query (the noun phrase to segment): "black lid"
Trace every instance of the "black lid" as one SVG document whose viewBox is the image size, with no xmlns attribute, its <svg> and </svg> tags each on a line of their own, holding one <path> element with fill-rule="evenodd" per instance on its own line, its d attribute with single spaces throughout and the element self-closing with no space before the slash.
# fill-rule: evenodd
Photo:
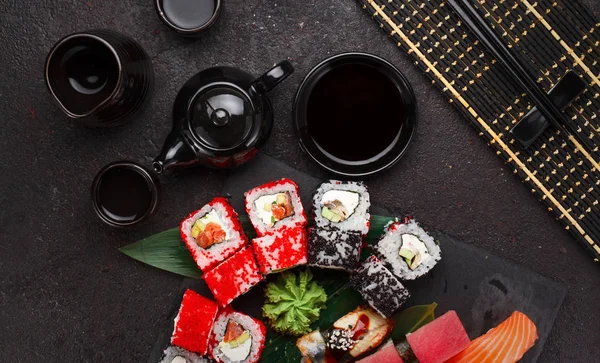
<svg viewBox="0 0 600 363">
<path fill-rule="evenodd" d="M 225 151 L 233 149 L 244 143 L 249 137 L 252 131 L 256 117 L 253 104 L 246 94 L 232 84 L 219 83 L 209 86 L 198 93 L 191 102 L 189 110 L 190 130 L 193 136 L 206 148 L 216 151 Z"/>
</svg>

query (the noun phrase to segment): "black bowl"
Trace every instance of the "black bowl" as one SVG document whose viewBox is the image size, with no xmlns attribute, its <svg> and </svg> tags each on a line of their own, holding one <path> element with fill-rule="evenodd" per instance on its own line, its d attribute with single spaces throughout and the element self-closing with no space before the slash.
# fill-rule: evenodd
<svg viewBox="0 0 600 363">
<path fill-rule="evenodd" d="M 301 148 L 315 162 L 330 172 L 342 177 L 353 178 L 372 176 L 389 168 L 401 159 L 407 150 L 415 132 L 417 121 L 417 107 L 414 93 L 407 79 L 397 68 L 387 61 L 374 55 L 363 53 L 343 53 L 325 60 L 312 69 L 305 78 L 298 89 L 294 102 L 293 111 L 297 134 Z M 390 125 L 394 131 L 391 135 L 384 135 L 380 134 L 381 138 L 377 138 L 376 132 L 364 133 L 364 127 L 371 127 L 378 128 L 377 124 L 366 120 L 364 125 L 349 129 L 353 134 L 353 139 L 358 140 L 363 137 L 370 137 L 364 142 L 376 145 L 380 139 L 387 139 L 384 145 L 377 145 L 381 149 L 372 155 L 366 155 L 364 159 L 354 157 L 350 158 L 343 157 L 329 146 L 319 143 L 309 130 L 309 101 L 315 87 L 323 77 L 332 71 L 346 65 L 356 65 L 351 69 L 356 69 L 358 78 L 361 69 L 370 72 L 375 70 L 383 75 L 392 91 L 397 90 L 397 96 L 393 103 L 401 111 L 385 121 L 394 124 L 387 124 L 382 129 L 389 129 Z M 347 145 L 347 147 L 359 148 L 363 145 Z M 370 89 L 364 89 L 363 96 L 368 93 Z M 353 100 L 348 98 L 348 104 L 352 104 Z M 322 93 L 327 97 L 331 94 Z M 330 113 L 335 110 L 327 109 Z M 333 133 L 331 137 L 337 136 Z"/>
</svg>

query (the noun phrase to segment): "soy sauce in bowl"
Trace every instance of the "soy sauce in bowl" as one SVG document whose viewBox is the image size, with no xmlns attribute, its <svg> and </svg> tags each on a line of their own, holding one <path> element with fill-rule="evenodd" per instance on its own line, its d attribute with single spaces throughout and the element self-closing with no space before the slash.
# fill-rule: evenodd
<svg viewBox="0 0 600 363">
<path fill-rule="evenodd" d="M 398 137 L 404 119 L 404 111 L 399 90 L 392 81 L 377 69 L 359 64 L 345 64 L 330 70 L 316 83 L 309 98 L 307 108 L 307 120 L 308 130 L 317 144 L 335 157 L 349 161 L 364 161 L 379 156 Z"/>
<path fill-rule="evenodd" d="M 373 55 L 364 53 L 343 53 L 325 60 L 311 70 L 298 89 L 294 103 L 293 115 L 300 145 L 304 152 L 323 168 L 337 175 L 350 178 L 371 176 L 389 168 L 397 162 L 405 153 L 415 132 L 417 115 L 414 94 L 407 80 L 397 68 L 383 59 Z"/>
<path fill-rule="evenodd" d="M 94 181 L 92 189 L 92 197 L 95 211 L 104 222 L 113 226 L 127 226 L 136 224 L 148 218 L 156 208 L 158 200 L 158 188 L 153 176 L 141 166 L 130 162 L 117 162 L 108 165 L 99 172 Z"/>
</svg>

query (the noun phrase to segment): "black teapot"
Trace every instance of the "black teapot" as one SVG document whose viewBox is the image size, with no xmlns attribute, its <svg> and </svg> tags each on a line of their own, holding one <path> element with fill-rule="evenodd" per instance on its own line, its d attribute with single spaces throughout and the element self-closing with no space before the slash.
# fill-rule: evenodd
<svg viewBox="0 0 600 363">
<path fill-rule="evenodd" d="M 201 165 L 217 168 L 228 168 L 245 163 L 255 156 L 259 148 L 270 136 L 273 123 L 273 107 L 265 94 L 295 71 L 290 61 L 283 61 L 258 78 L 238 69 L 230 67 L 214 67 L 201 71 L 186 82 L 176 97 L 173 112 L 173 128 L 166 140 L 160 155 L 153 161 L 153 168 L 159 174 L 168 169 Z"/>
</svg>

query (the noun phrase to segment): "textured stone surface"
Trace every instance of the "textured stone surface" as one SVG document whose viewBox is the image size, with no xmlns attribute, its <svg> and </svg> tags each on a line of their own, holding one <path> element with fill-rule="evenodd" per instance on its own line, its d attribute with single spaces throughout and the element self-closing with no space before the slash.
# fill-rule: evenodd
<svg viewBox="0 0 600 363">
<path fill-rule="evenodd" d="M 321 179 L 327 176 L 299 152 L 290 118 L 292 97 L 302 77 L 316 62 L 341 51 L 366 51 L 380 55 L 400 67 L 413 84 L 420 107 L 420 125 L 413 145 L 403 160 L 386 174 L 368 181 L 373 200 L 396 211 L 417 216 L 423 224 L 430 225 L 567 285 L 570 290 L 539 362 L 594 362 L 600 354 L 600 315 L 596 309 L 600 296 L 600 272 L 589 256 L 546 211 L 465 122 L 412 65 L 408 58 L 380 33 L 376 25 L 353 0 L 260 0 L 226 0 L 223 16 L 217 26 L 200 39 L 186 40 L 167 30 L 156 17 L 151 0 L 102 1 L 98 0 L 0 0 L 0 108 L 2 112 L 0 155 L 0 349 L 6 360 L 29 362 L 68 360 L 101 362 L 144 361 L 163 326 L 181 279 L 135 262 L 118 253 L 118 247 L 174 225 L 191 210 L 205 203 L 222 188 L 224 173 L 199 169 L 165 180 L 160 211 L 146 224 L 127 230 L 106 228 L 93 214 L 88 191 L 94 175 L 103 165 L 117 159 L 130 159 L 146 163 L 153 159 L 170 127 L 171 104 L 179 88 L 193 73 L 213 65 L 237 66 L 257 75 L 274 63 L 288 57 L 298 71 L 271 95 L 276 111 L 276 125 L 265 152 Z M 47 51 L 61 36 L 94 27 L 109 27 L 136 38 L 153 58 L 157 80 L 152 104 L 129 125 L 114 130 L 89 130 L 74 124 L 63 116 L 46 91 L 43 79 L 43 65 Z M 598 1 L 586 0 L 587 6 L 599 11 Z"/>
</svg>

